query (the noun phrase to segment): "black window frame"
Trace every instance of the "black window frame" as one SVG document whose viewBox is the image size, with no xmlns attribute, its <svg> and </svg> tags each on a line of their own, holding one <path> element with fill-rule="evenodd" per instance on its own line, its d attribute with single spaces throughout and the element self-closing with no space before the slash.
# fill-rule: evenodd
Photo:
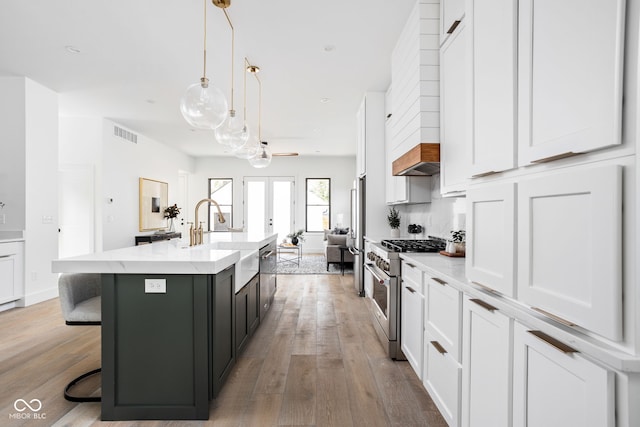
<svg viewBox="0 0 640 427">
<path fill-rule="evenodd" d="M 324 177 L 322 178 L 305 178 L 305 232 L 315 233 L 318 232 L 323 232 L 323 230 L 309 230 L 308 217 L 308 208 L 311 206 L 328 206 L 328 229 L 331 229 L 331 178 Z M 322 204 L 323 205 L 313 204 L 309 204 L 308 198 L 309 190 L 309 181 L 319 181 L 324 180 L 328 181 L 328 201 L 326 205 Z"/>
</svg>

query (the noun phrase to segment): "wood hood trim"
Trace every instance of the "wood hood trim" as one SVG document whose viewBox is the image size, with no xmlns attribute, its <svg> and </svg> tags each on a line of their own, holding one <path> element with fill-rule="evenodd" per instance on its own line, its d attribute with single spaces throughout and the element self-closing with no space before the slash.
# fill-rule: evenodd
<svg viewBox="0 0 640 427">
<path fill-rule="evenodd" d="M 440 167 L 440 143 L 420 143 L 394 161 L 392 164 L 392 174 L 395 176 L 408 176 L 415 175 L 424 176 L 439 173 Z"/>
</svg>

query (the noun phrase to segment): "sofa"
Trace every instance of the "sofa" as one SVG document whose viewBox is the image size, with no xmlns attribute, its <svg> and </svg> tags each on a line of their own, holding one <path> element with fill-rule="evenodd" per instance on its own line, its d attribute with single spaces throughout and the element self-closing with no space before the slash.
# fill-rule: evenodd
<svg viewBox="0 0 640 427">
<path fill-rule="evenodd" d="M 348 228 L 344 229 L 337 228 L 330 230 L 324 230 L 324 250 L 327 266 L 327 272 L 329 269 L 329 263 L 341 263 L 341 252 L 340 247 L 347 247 L 351 245 L 350 237 L 348 233 L 349 229 Z M 354 256 L 348 251 L 344 251 L 344 263 L 354 263 Z"/>
</svg>

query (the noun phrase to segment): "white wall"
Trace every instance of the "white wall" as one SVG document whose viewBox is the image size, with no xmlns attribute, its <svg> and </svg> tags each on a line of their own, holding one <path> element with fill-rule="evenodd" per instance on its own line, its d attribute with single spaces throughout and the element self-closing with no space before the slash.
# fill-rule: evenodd
<svg viewBox="0 0 640 427">
<path fill-rule="evenodd" d="M 306 157 L 299 157 L 274 157 L 270 166 L 263 169 L 255 169 L 245 160 L 232 157 L 200 158 L 196 160 L 196 171 L 191 184 L 191 200 L 197 201 L 208 196 L 208 178 L 232 178 L 234 182 L 234 227 L 241 227 L 243 216 L 242 200 L 243 196 L 242 180 L 244 176 L 290 176 L 295 178 L 296 188 L 295 229 L 305 229 L 305 178 L 331 178 L 331 224 L 335 227 L 338 213 L 342 213 L 344 218 L 343 222 L 344 226 L 349 226 L 350 216 L 350 191 L 353 186 L 355 174 L 355 156 L 330 156 Z M 303 248 L 304 252 L 319 252 L 323 251 L 322 238 L 322 233 L 306 233 Z M 194 206 L 190 206 L 186 217 L 193 221 L 194 211 Z"/>
<path fill-rule="evenodd" d="M 0 223 L 0 231 L 23 231 L 25 227 L 25 138 L 25 79 L 20 77 L 1 77 L 0 82 L 0 120 L 2 131 L 2 137 L 0 144 L 0 201 L 6 205 L 0 210 L 0 214 L 5 216 L 5 224 Z"/>
<path fill-rule="evenodd" d="M 17 305 L 29 305 L 57 296 L 57 276 L 51 273 L 51 260 L 57 258 L 58 249 L 57 204 L 58 99 L 57 93 L 29 79 L 22 77 L 1 77 L 0 82 L 0 115 L 3 133 L 2 150 L 0 157 L 0 201 L 6 204 L 0 213 L 5 214 L 5 224 L 0 224 L 0 231 L 22 231 L 25 239 L 24 267 L 25 275 L 25 296 Z"/>
<path fill-rule="evenodd" d="M 61 136 L 60 165 L 85 165 L 96 168 L 95 192 L 94 196 L 96 217 L 96 250 L 108 250 L 134 245 L 134 235 L 147 234 L 139 231 L 139 177 L 168 182 L 169 204 L 176 203 L 178 191 L 178 176 L 181 171 L 194 171 L 194 162 L 193 158 L 166 145 L 137 133 L 137 144 L 116 136 L 113 131 L 115 123 L 107 119 L 65 117 L 61 121 Z M 119 123 L 118 127 L 131 131 Z"/>
</svg>

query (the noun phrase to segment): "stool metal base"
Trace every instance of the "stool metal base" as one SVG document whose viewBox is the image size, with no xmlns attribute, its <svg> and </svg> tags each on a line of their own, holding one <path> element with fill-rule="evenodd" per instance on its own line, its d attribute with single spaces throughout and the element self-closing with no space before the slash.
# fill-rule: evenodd
<svg viewBox="0 0 640 427">
<path fill-rule="evenodd" d="M 72 396 L 70 393 L 71 388 L 78 383 L 86 378 L 101 372 L 102 368 L 98 368 L 83 374 L 73 380 L 65 387 L 64 394 L 65 399 L 72 402 L 101 402 L 101 396 L 90 397 L 88 396 Z"/>
</svg>

